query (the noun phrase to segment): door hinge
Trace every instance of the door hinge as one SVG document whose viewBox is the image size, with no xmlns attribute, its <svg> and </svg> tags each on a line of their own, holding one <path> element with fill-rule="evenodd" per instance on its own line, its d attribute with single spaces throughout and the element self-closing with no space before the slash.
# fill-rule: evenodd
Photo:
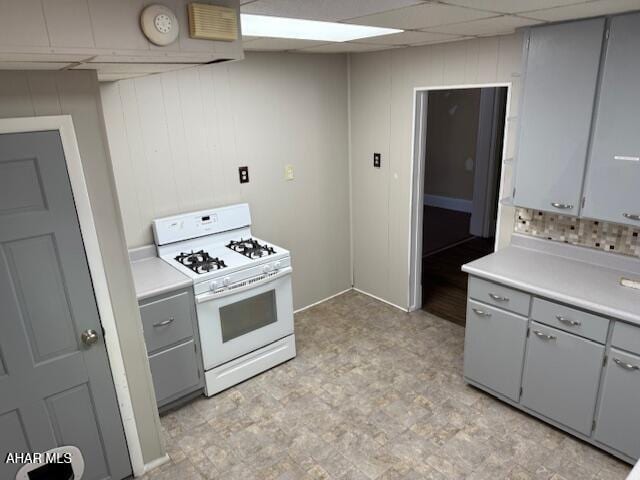
<svg viewBox="0 0 640 480">
<path fill-rule="evenodd" d="M 595 431 L 596 427 L 596 423 L 597 423 L 595 419 L 594 419 L 592 423 L 592 432 Z"/>
<path fill-rule="evenodd" d="M 530 337 L 530 328 L 528 328 L 527 331 L 526 336 L 527 338 Z"/>
<path fill-rule="evenodd" d="M 586 198 L 584 195 L 582 198 L 581 208 L 583 209 L 585 208 Z"/>
<path fill-rule="evenodd" d="M 522 396 L 523 392 L 523 387 L 520 387 L 520 396 Z"/>
<path fill-rule="evenodd" d="M 608 358 L 608 356 L 606 355 L 604 355 L 603 362 L 603 366 L 606 366 Z"/>
<path fill-rule="evenodd" d="M 607 39 L 608 41 L 610 34 L 610 28 L 608 28 L 610 27 L 606 28 L 605 33 L 605 39 Z"/>
<path fill-rule="evenodd" d="M 103 338 L 105 338 L 106 333 L 103 326 L 102 327 L 102 323 L 100 326 Z"/>
</svg>

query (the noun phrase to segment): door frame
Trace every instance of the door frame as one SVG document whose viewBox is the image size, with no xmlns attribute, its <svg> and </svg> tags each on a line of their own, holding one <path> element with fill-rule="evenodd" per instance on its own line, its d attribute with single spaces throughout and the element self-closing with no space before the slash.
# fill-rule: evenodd
<svg viewBox="0 0 640 480">
<path fill-rule="evenodd" d="M 139 436 L 135 420 L 132 402 L 116 325 L 111 303 L 111 298 L 96 229 L 73 122 L 71 115 L 51 116 L 27 117 L 0 119 L 0 134 L 13 133 L 23 133 L 43 131 L 59 131 L 75 205 L 100 318 L 100 322 L 104 331 L 104 339 L 113 380 L 134 477 L 144 474 L 145 468 Z"/>
<path fill-rule="evenodd" d="M 496 242 L 493 249 L 497 251 L 503 204 L 499 201 L 506 196 L 505 187 L 505 171 L 506 149 L 508 138 L 509 124 L 513 87 L 511 82 L 488 82 L 490 83 L 446 85 L 415 87 L 413 94 L 413 103 L 411 167 L 409 238 L 409 254 L 408 258 L 409 284 L 407 303 L 409 312 L 420 309 L 422 305 L 422 290 L 421 286 L 422 268 L 422 238 L 424 191 L 424 181 L 427 125 L 428 95 L 429 91 L 463 89 L 507 87 L 507 98 L 505 112 L 505 127 L 502 141 L 503 149 L 503 155 L 500 176 L 496 230 Z"/>
</svg>

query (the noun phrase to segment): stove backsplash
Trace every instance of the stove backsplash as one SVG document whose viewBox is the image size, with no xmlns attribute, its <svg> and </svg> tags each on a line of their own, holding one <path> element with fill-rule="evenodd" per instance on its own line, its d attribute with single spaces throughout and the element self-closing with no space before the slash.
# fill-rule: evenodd
<svg viewBox="0 0 640 480">
<path fill-rule="evenodd" d="M 635 257 L 640 257 L 640 228 L 593 220 L 583 219 L 523 208 L 516 208 L 515 232 L 540 238 L 582 246 Z"/>
</svg>

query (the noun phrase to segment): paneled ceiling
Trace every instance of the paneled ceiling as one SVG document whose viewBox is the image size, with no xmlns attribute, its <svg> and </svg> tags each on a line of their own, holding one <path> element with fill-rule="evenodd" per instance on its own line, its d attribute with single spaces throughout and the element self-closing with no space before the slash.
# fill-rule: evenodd
<svg viewBox="0 0 640 480">
<path fill-rule="evenodd" d="M 371 51 L 448 42 L 480 37 L 513 33 L 517 28 L 538 24 L 616 13 L 640 9 L 640 0 L 404 0 L 241 0 L 241 11 L 245 13 L 328 21 L 404 29 L 403 33 L 389 35 L 342 43 L 330 43 L 314 41 L 244 37 L 245 50 L 296 51 L 326 53 Z"/>
</svg>

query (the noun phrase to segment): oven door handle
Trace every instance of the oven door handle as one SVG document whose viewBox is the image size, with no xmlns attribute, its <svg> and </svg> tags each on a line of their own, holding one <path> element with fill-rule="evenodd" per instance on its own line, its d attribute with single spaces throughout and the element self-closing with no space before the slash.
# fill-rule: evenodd
<svg viewBox="0 0 640 480">
<path fill-rule="evenodd" d="M 249 290 L 259 286 L 263 286 L 283 277 L 290 275 L 292 271 L 292 267 L 285 267 L 285 268 L 272 275 L 261 280 L 248 283 L 244 286 L 229 289 L 218 292 L 213 292 L 196 296 L 196 303 L 200 304 L 205 302 L 222 298 Z M 246 282 L 252 279 L 248 279 Z"/>
</svg>

